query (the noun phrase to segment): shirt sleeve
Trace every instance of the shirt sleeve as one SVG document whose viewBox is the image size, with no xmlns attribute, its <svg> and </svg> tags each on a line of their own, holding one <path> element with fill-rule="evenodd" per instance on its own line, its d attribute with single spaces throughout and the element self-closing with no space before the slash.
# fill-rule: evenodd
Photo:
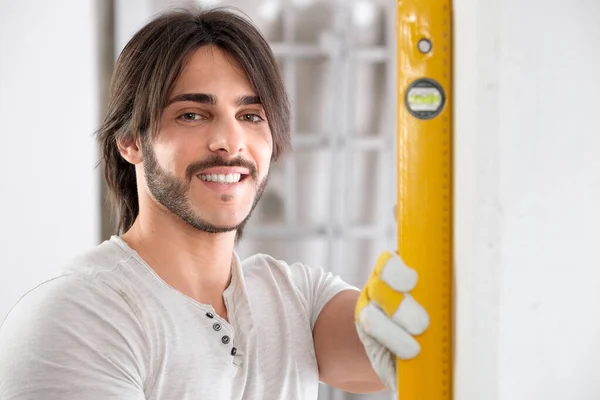
<svg viewBox="0 0 600 400">
<path fill-rule="evenodd" d="M 49 400 L 84 399 L 89 400 L 121 399 L 126 400 L 144 400 L 143 376 L 145 372 L 143 358 L 144 336 L 136 317 L 120 295 L 101 282 L 85 280 L 71 276 L 64 276 L 44 283 L 28 293 L 14 306 L 0 327 L 0 400 L 44 399 Z"/>
<path fill-rule="evenodd" d="M 336 295 L 345 290 L 359 290 L 359 289 L 345 282 L 338 276 L 326 271 L 321 267 L 310 266 L 299 263 L 294 263 L 290 267 L 292 278 L 296 286 L 304 297 L 309 307 L 309 313 L 311 328 L 313 330 L 317 319 L 324 306 Z"/>
</svg>

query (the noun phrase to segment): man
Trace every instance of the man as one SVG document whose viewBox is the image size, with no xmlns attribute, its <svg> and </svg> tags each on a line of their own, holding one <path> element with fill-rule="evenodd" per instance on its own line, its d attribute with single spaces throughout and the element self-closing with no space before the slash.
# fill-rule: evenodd
<svg viewBox="0 0 600 400">
<path fill-rule="evenodd" d="M 0 399 L 89 399 L 316 399 L 319 380 L 345 391 L 363 393 L 395 388 L 395 357 L 412 358 L 420 351 L 412 335 L 422 333 L 428 325 L 427 313 L 406 293 L 416 284 L 416 274 L 397 258 L 384 256 L 362 293 L 320 268 L 290 264 L 259 254 L 241 262 L 233 249 L 267 182 L 271 164 L 289 148 L 289 106 L 276 63 L 264 38 L 245 18 L 227 10 L 174 11 L 161 15 L 142 28 L 125 47 L 115 67 L 107 115 L 98 133 L 106 179 L 117 209 L 119 234 L 72 261 L 60 275 L 27 293 L 10 312 L 0 330 Z M 370 302 L 384 284 L 394 289 L 387 305 Z"/>
</svg>

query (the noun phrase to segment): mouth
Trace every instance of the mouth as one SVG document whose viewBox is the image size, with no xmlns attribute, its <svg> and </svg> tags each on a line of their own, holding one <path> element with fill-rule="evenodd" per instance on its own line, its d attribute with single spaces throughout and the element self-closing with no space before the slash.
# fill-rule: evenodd
<svg viewBox="0 0 600 400">
<path fill-rule="evenodd" d="M 202 174 L 196 175 L 203 181 L 208 182 L 212 182 L 224 184 L 235 184 L 240 182 L 247 178 L 250 175 L 238 173 L 229 173 L 227 174 Z"/>
</svg>

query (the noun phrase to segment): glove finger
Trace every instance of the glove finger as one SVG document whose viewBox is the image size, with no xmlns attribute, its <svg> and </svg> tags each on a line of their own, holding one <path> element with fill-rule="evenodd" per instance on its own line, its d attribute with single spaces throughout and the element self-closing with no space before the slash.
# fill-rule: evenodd
<svg viewBox="0 0 600 400">
<path fill-rule="evenodd" d="M 359 318 L 359 323 L 365 332 L 401 359 L 405 360 L 413 358 L 420 352 L 420 345 L 412 336 L 398 325 L 391 319 L 380 309 L 371 302 L 361 312 Z"/>
<path fill-rule="evenodd" d="M 393 315 L 392 320 L 411 335 L 420 335 L 429 327 L 430 319 L 428 314 L 424 307 L 417 302 L 411 295 L 405 293 L 404 298 Z"/>
<path fill-rule="evenodd" d="M 418 278 L 418 273 L 413 269 L 408 267 L 398 255 L 394 255 L 387 261 L 380 274 L 380 278 L 393 289 L 399 292 L 409 292 L 415 288 Z"/>
<path fill-rule="evenodd" d="M 380 378 L 385 384 L 388 389 L 395 393 L 397 389 L 397 370 L 396 355 L 391 352 L 384 346 L 367 333 L 365 331 L 360 324 L 356 324 L 357 333 L 365 348 L 365 350 L 374 370 Z"/>
</svg>

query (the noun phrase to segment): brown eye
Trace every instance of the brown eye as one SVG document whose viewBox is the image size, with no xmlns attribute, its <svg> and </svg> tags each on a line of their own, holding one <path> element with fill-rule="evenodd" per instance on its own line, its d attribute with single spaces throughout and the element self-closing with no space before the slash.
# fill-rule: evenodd
<svg viewBox="0 0 600 400">
<path fill-rule="evenodd" d="M 247 122 L 256 123 L 263 121 L 263 120 L 259 115 L 255 114 L 244 114 L 243 116 L 242 114 L 242 119 Z"/>
<path fill-rule="evenodd" d="M 184 113 L 178 118 L 186 121 L 196 121 L 201 119 L 201 117 L 199 114 L 195 113 Z"/>
</svg>

